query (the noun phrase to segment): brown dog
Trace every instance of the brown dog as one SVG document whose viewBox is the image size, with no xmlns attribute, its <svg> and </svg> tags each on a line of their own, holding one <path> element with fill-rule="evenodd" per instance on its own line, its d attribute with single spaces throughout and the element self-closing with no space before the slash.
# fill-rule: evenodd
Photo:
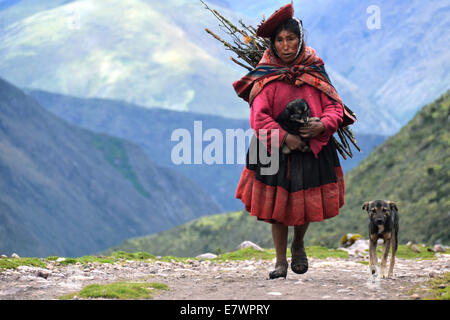
<svg viewBox="0 0 450 320">
<path fill-rule="evenodd" d="M 380 238 L 384 239 L 384 245 L 382 253 L 381 266 L 381 274 L 382 278 L 393 276 L 393 269 L 395 262 L 395 256 L 397 249 L 398 243 L 399 218 L 397 205 L 393 201 L 377 200 L 368 201 L 363 204 L 362 209 L 367 211 L 369 219 L 369 251 L 370 263 L 369 267 L 372 274 L 376 273 L 377 256 L 376 252 L 377 242 Z M 392 246 L 392 252 L 390 264 L 389 273 L 386 273 L 386 266 L 388 254 L 389 254 L 390 246 Z"/>
</svg>

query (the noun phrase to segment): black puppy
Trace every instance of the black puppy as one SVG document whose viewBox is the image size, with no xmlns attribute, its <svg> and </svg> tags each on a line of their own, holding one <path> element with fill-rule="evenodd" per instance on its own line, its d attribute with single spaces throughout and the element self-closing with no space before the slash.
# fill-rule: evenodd
<svg viewBox="0 0 450 320">
<path fill-rule="evenodd" d="M 368 211 L 369 223 L 369 249 L 370 263 L 369 267 L 372 274 L 376 273 L 377 256 L 376 254 L 377 240 L 380 238 L 384 239 L 384 245 L 382 253 L 381 268 L 381 274 L 382 278 L 391 277 L 393 273 L 393 269 L 395 261 L 395 255 L 397 250 L 398 244 L 399 218 L 397 205 L 393 201 L 375 200 L 373 201 L 368 201 L 363 204 L 362 209 Z M 386 275 L 386 264 L 391 244 L 392 246 L 392 252 L 390 264 L 389 273 Z"/>
<path fill-rule="evenodd" d="M 280 125 L 283 129 L 292 134 L 299 135 L 299 129 L 304 126 L 308 124 L 309 121 L 318 121 L 321 119 L 314 117 L 310 118 L 310 108 L 308 104 L 305 100 L 301 99 L 295 99 L 287 104 L 286 108 L 279 114 L 276 120 Z M 283 154 L 288 154 L 292 151 L 285 144 L 282 149 Z M 311 151 L 310 147 L 307 144 L 305 147 L 297 149 L 304 152 Z M 306 143 L 309 140 L 303 139 Z"/>
</svg>

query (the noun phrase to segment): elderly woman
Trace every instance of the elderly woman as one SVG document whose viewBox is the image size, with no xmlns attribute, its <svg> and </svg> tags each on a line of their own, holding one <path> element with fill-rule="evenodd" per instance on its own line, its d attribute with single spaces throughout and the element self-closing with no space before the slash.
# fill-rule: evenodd
<svg viewBox="0 0 450 320">
<path fill-rule="evenodd" d="M 292 256 L 291 263 L 292 271 L 299 274 L 305 273 L 309 267 L 304 245 L 304 237 L 310 222 L 317 222 L 337 216 L 344 203 L 345 183 L 334 141 L 331 137 L 343 123 L 346 115 L 342 102 L 327 76 L 322 59 L 318 57 L 313 49 L 305 44 L 301 21 L 293 17 L 293 6 L 289 4 L 278 10 L 257 29 L 257 36 L 270 38 L 271 46 L 265 52 L 260 62 L 256 68 L 233 85 L 238 95 L 249 102 L 251 110 L 250 123 L 257 139 L 261 141 L 261 129 L 267 130 L 264 136 L 267 140 L 264 145 L 269 156 L 272 142 L 278 145 L 279 167 L 275 174 L 263 174 L 261 168 L 268 166 L 257 157 L 256 163 L 251 162 L 248 149 L 247 162 L 240 179 L 235 196 L 243 201 L 246 210 L 258 219 L 272 224 L 272 235 L 276 252 L 276 261 L 275 268 L 269 275 L 270 279 L 281 277 L 286 278 L 288 267 L 286 255 L 288 232 L 288 226 L 294 226 L 294 237 L 290 248 Z M 310 116 L 320 118 L 318 122 L 311 122 L 305 127 L 300 128 L 298 134 L 287 133 L 281 126 L 277 119 L 288 103 L 296 99 L 304 99 L 310 107 Z M 286 154 L 280 151 L 285 144 L 292 151 Z M 309 152 L 299 151 L 307 144 Z M 355 120 L 350 118 L 349 124 Z"/>
</svg>

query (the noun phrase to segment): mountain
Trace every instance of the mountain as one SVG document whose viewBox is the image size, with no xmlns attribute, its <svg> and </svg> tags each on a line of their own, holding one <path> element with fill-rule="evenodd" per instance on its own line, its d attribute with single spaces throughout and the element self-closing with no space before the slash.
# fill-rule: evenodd
<svg viewBox="0 0 450 320">
<path fill-rule="evenodd" d="M 125 140 L 87 130 L 68 123 L 42 108 L 37 101 L 0 77 L 0 181 L 0 252 L 7 254 L 17 253 L 22 256 L 38 256 L 57 255 L 78 256 L 106 249 L 128 238 L 160 231 L 207 214 L 218 213 L 220 209 L 214 201 L 190 180 L 170 169 L 156 165 L 138 146 Z"/>
<path fill-rule="evenodd" d="M 152 255 L 187 257 L 196 256 L 205 252 L 220 253 L 232 251 L 243 241 L 249 240 L 265 248 L 272 248 L 273 244 L 270 225 L 266 223 L 260 223 L 256 222 L 255 218 L 242 211 L 237 211 L 203 217 L 186 223 L 162 232 L 141 237 L 129 239 L 118 245 L 108 249 L 103 254 L 107 255 L 115 251 L 135 252 L 140 251 L 150 252 Z"/>
<path fill-rule="evenodd" d="M 99 97 L 122 100 L 148 107 L 156 106 L 167 109 L 219 114 L 240 118 L 248 116 L 248 108 L 244 102 L 235 97 L 231 83 L 241 76 L 237 67 L 233 68 L 227 59 L 221 60 L 212 55 L 220 49 L 211 50 L 202 45 L 202 39 L 210 39 L 204 31 L 206 22 L 213 23 L 213 17 L 207 15 L 200 2 L 170 0 L 166 2 L 137 0 L 125 1 L 106 0 L 102 1 L 87 0 L 70 2 L 47 10 L 43 10 L 6 26 L 0 33 L 0 72 L 5 78 L 21 87 L 30 87 L 82 97 Z M 189 11 L 188 20 L 181 19 L 178 24 L 172 22 L 171 15 L 184 16 Z M 5 12 L 14 9 L 12 5 Z"/>
<path fill-rule="evenodd" d="M 156 107 L 174 110 L 218 115 L 231 118 L 247 119 L 249 112 L 247 104 L 236 96 L 231 84 L 245 74 L 245 70 L 228 60 L 232 52 L 224 50 L 224 46 L 203 31 L 207 27 L 225 37 L 216 20 L 199 1 L 177 0 L 160 1 L 148 0 L 117 1 L 111 0 L 60 1 L 56 0 L 42 2 L 31 0 L 9 2 L 0 12 L 0 50 L 0 75 L 22 88 L 31 88 L 87 98 L 94 97 L 121 100 L 148 108 Z M 448 46 L 450 37 L 440 31 L 448 29 L 448 5 L 446 0 L 437 0 L 430 3 L 419 1 L 342 1 L 322 0 L 318 1 L 295 1 L 295 13 L 303 19 L 308 42 L 324 60 L 332 81 L 346 104 L 356 112 L 359 120 L 354 128 L 362 133 L 388 135 L 394 133 L 413 116 L 420 106 L 448 88 L 449 79 Z M 259 23 L 262 13 L 269 14 L 282 5 L 284 1 L 223 1 L 208 1 L 234 23 L 241 19 L 255 26 Z M 370 16 L 366 11 L 370 5 L 378 5 L 381 13 L 381 29 L 368 29 L 367 21 Z"/>
<path fill-rule="evenodd" d="M 36 99 L 42 106 L 56 115 L 74 124 L 96 132 L 101 132 L 129 140 L 140 146 L 154 161 L 160 165 L 169 167 L 187 176 L 219 203 L 223 211 L 239 210 L 243 207 L 242 202 L 234 197 L 237 185 L 242 171 L 249 140 L 245 143 L 245 149 L 238 148 L 237 143 L 238 139 L 227 139 L 226 129 L 247 131 L 250 127 L 248 119 L 244 120 L 233 119 L 210 115 L 153 108 L 149 109 L 121 101 L 94 98 L 85 99 L 38 90 L 26 89 L 25 92 Z M 192 144 L 194 144 L 194 127 L 197 122 L 201 124 L 201 137 L 205 135 L 208 130 L 215 130 L 220 134 L 222 141 L 222 149 L 221 164 L 208 164 L 205 160 L 200 164 L 193 164 L 194 146 L 191 147 L 191 164 L 175 164 L 172 160 L 172 151 L 179 142 L 171 141 L 172 133 L 179 129 L 187 130 L 190 134 Z M 347 172 L 368 155 L 373 148 L 383 142 L 386 137 L 375 134 L 355 133 L 359 145 L 362 149 L 362 154 L 354 149 L 354 157 L 341 161 L 345 172 Z M 235 141 L 234 153 L 227 152 L 226 144 Z M 204 154 L 210 142 L 203 138 L 202 149 Z M 232 163 L 227 163 L 226 157 L 231 155 L 233 159 Z"/>
<path fill-rule="evenodd" d="M 399 239 L 401 243 L 411 242 L 431 244 L 437 243 L 450 244 L 450 203 L 448 195 L 450 191 L 450 132 L 449 128 L 450 110 L 450 90 L 432 103 L 423 107 L 409 123 L 396 134 L 374 149 L 368 157 L 346 175 L 346 203 L 338 216 L 320 223 L 311 223 L 305 238 L 306 245 L 319 245 L 331 247 L 337 247 L 342 236 L 348 233 L 358 233 L 367 238 L 368 214 L 360 208 L 365 201 L 383 199 L 394 201 L 399 208 L 400 222 Z M 270 225 L 257 220 L 244 211 L 233 212 L 200 218 L 160 233 L 129 239 L 107 251 L 123 250 L 130 252 L 145 251 L 160 255 L 191 256 L 206 252 L 220 252 L 234 250 L 239 243 L 245 240 L 253 241 L 263 247 L 273 247 Z M 292 229 L 289 236 L 292 239 Z"/>
<path fill-rule="evenodd" d="M 450 89 L 433 102 L 425 106 L 415 115 L 413 119 L 396 134 L 374 149 L 368 157 L 346 175 L 346 204 L 341 215 L 338 219 L 331 219 L 323 224 L 317 224 L 308 232 L 315 241 L 326 244 L 335 243 L 344 232 L 367 234 L 367 213 L 361 210 L 362 202 L 378 199 L 385 199 L 393 201 L 397 204 L 399 210 L 400 222 L 399 238 L 401 242 L 412 241 L 418 243 L 434 244 L 436 242 L 450 244 L 450 200 L 448 196 L 450 192 Z"/>
<path fill-rule="evenodd" d="M 444 30 L 450 30 L 450 3 L 445 0 L 428 1 L 408 0 L 383 1 L 327 0 L 310 1 L 306 0 L 295 0 L 294 5 L 294 15 L 302 20 L 306 35 L 306 42 L 313 47 L 325 62 L 326 66 L 331 67 L 335 72 L 335 76 L 330 72 L 338 91 L 350 107 L 354 106 L 356 112 L 360 115 L 367 113 L 372 109 L 380 116 L 392 118 L 389 127 L 376 128 L 390 134 L 397 132 L 401 126 L 405 125 L 423 105 L 431 102 L 443 92 L 450 88 L 450 34 Z M 264 13 L 267 17 L 277 9 L 289 2 L 281 0 L 276 1 L 268 0 L 255 1 L 227 0 L 227 7 L 245 15 L 260 19 Z M 344 92 L 350 88 L 340 83 L 336 77 L 343 77 L 358 92 L 359 102 Z M 371 124 L 373 130 L 374 121 L 367 117 L 363 121 Z"/>
</svg>

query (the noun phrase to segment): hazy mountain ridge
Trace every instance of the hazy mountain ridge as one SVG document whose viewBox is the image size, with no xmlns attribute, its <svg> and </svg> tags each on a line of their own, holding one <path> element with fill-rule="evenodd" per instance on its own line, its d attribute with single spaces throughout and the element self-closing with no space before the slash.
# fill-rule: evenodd
<svg viewBox="0 0 450 320">
<path fill-rule="evenodd" d="M 206 26 L 221 34 L 217 21 L 199 1 L 171 0 L 164 2 L 136 0 L 126 2 L 85 0 L 68 2 L 58 1 L 39 5 L 34 0 L 31 9 L 25 9 L 22 1 L 1 11 L 0 17 L 9 17 L 9 23 L 0 33 L 0 72 L 5 78 L 19 86 L 84 97 L 100 97 L 126 101 L 145 107 L 160 107 L 244 119 L 248 118 L 249 110 L 245 102 L 235 96 L 231 83 L 245 74 L 246 70 L 236 66 L 227 58 L 232 53 L 203 31 Z M 308 35 L 307 41 L 324 60 L 333 82 L 344 101 L 357 113 L 359 121 L 355 126 L 361 133 L 393 134 L 426 102 L 448 88 L 450 70 L 447 52 L 449 37 L 440 33 L 449 25 L 446 1 L 435 1 L 431 4 L 417 1 L 362 2 L 321 0 L 316 2 L 298 1 L 294 3 L 296 15 L 302 18 Z M 248 1 L 212 1 L 212 6 L 217 8 L 234 22 L 240 19 L 257 26 L 264 11 L 267 15 L 285 3 L 281 1 L 252 3 Z M 366 25 L 369 14 L 365 11 L 369 5 L 378 5 L 381 11 L 381 29 L 369 30 Z"/>
<path fill-rule="evenodd" d="M 407 123 L 423 105 L 430 103 L 443 92 L 450 88 L 450 34 L 445 31 L 450 29 L 450 5 L 448 1 L 442 0 L 424 2 L 407 0 L 389 1 L 320 0 L 316 1 L 298 0 L 294 2 L 294 15 L 303 20 L 303 25 L 306 30 L 307 41 L 318 53 L 329 67 L 336 71 L 340 76 L 358 85 L 359 96 L 371 103 L 365 105 L 353 104 L 352 97 L 342 94 L 344 101 L 350 100 L 349 106 L 354 107 L 359 114 L 367 112 L 372 108 L 385 112 L 393 118 L 395 128 L 391 128 L 391 135 Z M 249 4 L 245 1 L 228 0 L 229 6 L 233 9 L 244 14 L 261 17 L 266 12 L 266 16 L 288 2 L 264 0 Z M 336 84 L 338 92 L 349 90 L 344 85 Z M 374 122 L 369 119 L 373 129 Z M 380 25 L 370 25 L 374 22 Z"/>
<path fill-rule="evenodd" d="M 148 107 L 157 106 L 173 110 L 190 110 L 195 112 L 227 114 L 231 117 L 245 117 L 248 108 L 241 108 L 245 103 L 233 98 L 231 83 L 241 76 L 236 68 L 229 67 L 227 60 L 223 61 L 212 56 L 209 50 L 192 41 L 183 27 L 176 24 L 163 12 L 167 10 L 174 12 L 187 11 L 191 15 L 205 13 L 200 2 L 194 8 L 191 2 L 183 2 L 181 8 L 177 1 L 170 1 L 163 6 L 158 2 L 136 0 L 125 2 L 107 0 L 103 1 L 76 1 L 38 13 L 8 25 L 0 34 L 0 51 L 3 57 L 0 61 L 0 72 L 10 81 L 22 87 L 31 87 L 83 97 L 101 97 L 127 101 Z M 202 27 L 197 28 L 196 33 L 208 38 Z M 201 25 L 203 19 L 196 19 L 196 25 Z M 28 65 L 25 69 L 17 68 L 21 65 Z M 229 104 L 231 95 L 234 101 Z"/>
<path fill-rule="evenodd" d="M 105 249 L 129 237 L 160 231 L 202 215 L 221 212 L 216 203 L 190 180 L 172 170 L 158 166 L 134 144 L 121 139 L 80 128 L 60 119 L 44 109 L 35 100 L 0 78 L 0 174 L 0 221 L 0 252 L 8 254 L 16 252 L 22 255 L 41 256 L 55 254 L 71 256 L 91 253 Z"/>
</svg>

